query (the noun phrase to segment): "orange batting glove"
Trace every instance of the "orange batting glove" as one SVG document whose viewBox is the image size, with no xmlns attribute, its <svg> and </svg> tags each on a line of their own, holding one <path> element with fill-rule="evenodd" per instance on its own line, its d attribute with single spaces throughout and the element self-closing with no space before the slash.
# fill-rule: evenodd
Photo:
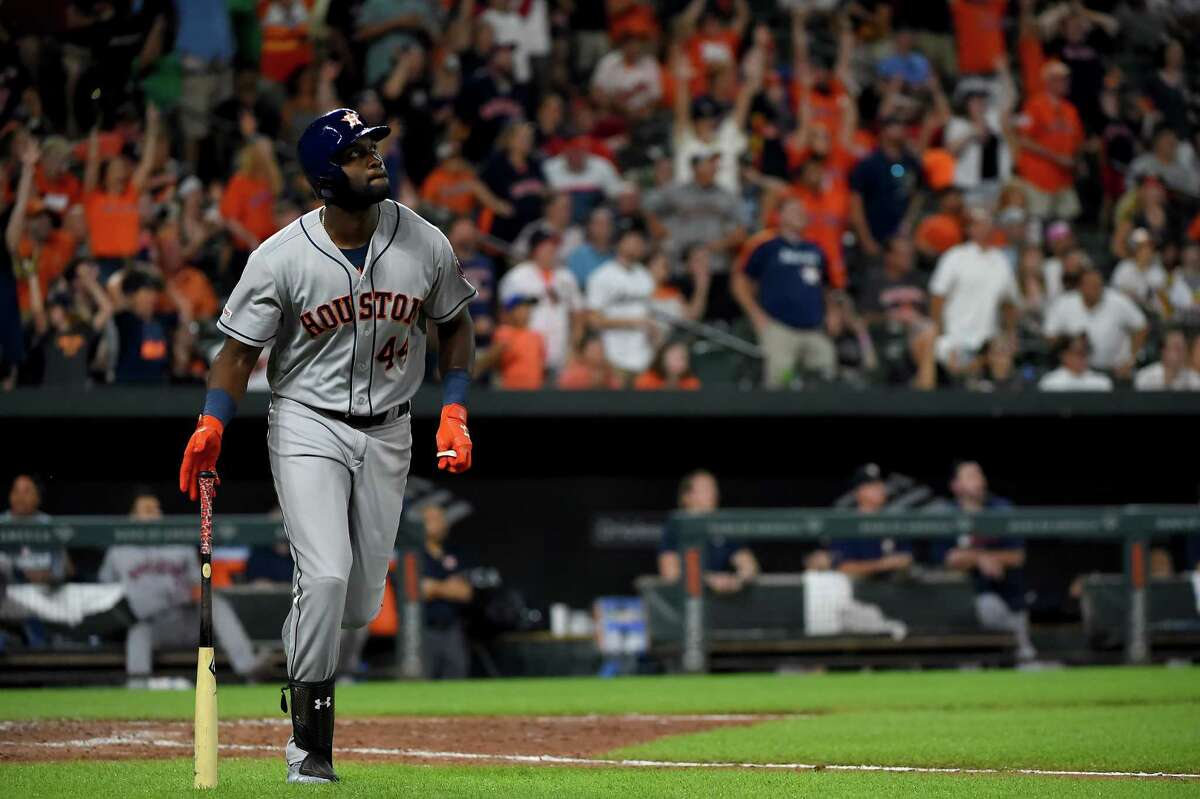
<svg viewBox="0 0 1200 799">
<path fill-rule="evenodd" d="M 185 449 L 180 471 L 179 484 L 180 491 L 188 495 L 193 502 L 198 499 L 198 478 L 202 471 L 216 471 L 216 463 L 219 456 L 224 426 L 222 422 L 214 416 L 202 415 Z M 219 484 L 219 477 L 214 484 L 215 496 L 215 484 Z"/>
<path fill-rule="evenodd" d="M 462 473 L 470 468 L 472 460 L 472 444 L 467 425 L 467 410 L 462 404 L 451 404 L 443 406 L 436 436 L 436 444 L 438 451 L 438 469 L 448 470 L 452 473 Z"/>
</svg>

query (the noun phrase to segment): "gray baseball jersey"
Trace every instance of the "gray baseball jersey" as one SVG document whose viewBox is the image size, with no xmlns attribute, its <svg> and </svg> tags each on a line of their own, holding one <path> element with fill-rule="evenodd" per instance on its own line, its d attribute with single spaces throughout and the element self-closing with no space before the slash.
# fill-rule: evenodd
<svg viewBox="0 0 1200 799">
<path fill-rule="evenodd" d="M 137 620 L 126 633 L 126 670 L 132 676 L 145 676 L 152 672 L 153 650 L 170 647 L 195 647 L 198 641 L 199 609 L 193 598 L 193 590 L 199 582 L 200 566 L 196 547 L 178 545 L 156 546 L 115 545 L 107 550 L 98 572 L 100 582 L 122 583 L 129 606 Z M 213 621 L 218 643 L 238 674 L 247 674 L 255 664 L 253 646 L 232 606 L 222 596 L 213 596 Z"/>
<path fill-rule="evenodd" d="M 273 343 L 267 377 L 273 394 L 319 409 L 361 416 L 378 414 L 410 398 L 423 381 L 425 341 L 422 317 L 438 322 L 452 318 L 477 292 L 465 278 L 446 236 L 406 207 L 390 200 L 379 203 L 380 219 L 360 275 L 326 233 L 318 209 L 305 214 L 264 242 L 250 258 L 217 323 L 221 332 L 253 347 Z"/>
<path fill-rule="evenodd" d="M 107 550 L 98 572 L 100 582 L 120 583 L 125 587 L 126 598 L 134 615 L 139 619 L 147 619 L 170 608 L 191 603 L 194 586 L 199 582 L 200 566 L 196 548 L 180 545 L 150 547 L 127 545 L 115 545 Z"/>
<path fill-rule="evenodd" d="M 273 476 L 295 565 L 292 606 L 281 631 L 291 680 L 316 683 L 332 678 L 337 667 L 340 630 L 365 627 L 379 611 L 400 519 L 412 445 L 410 419 L 396 408 L 411 397 L 423 379 L 425 355 L 424 319 L 442 323 L 456 315 L 475 295 L 444 235 L 409 209 L 390 200 L 379 203 L 380 216 L 360 274 L 327 235 L 318 210 L 306 214 L 263 243 L 251 256 L 217 324 L 227 335 L 253 347 L 273 342 L 267 376 L 273 395 L 268 421 L 268 442 Z M 364 417 L 386 414 L 372 426 L 352 425 L 322 412 Z M 302 762 L 306 754 L 290 739 L 286 754 L 289 764 Z"/>
</svg>

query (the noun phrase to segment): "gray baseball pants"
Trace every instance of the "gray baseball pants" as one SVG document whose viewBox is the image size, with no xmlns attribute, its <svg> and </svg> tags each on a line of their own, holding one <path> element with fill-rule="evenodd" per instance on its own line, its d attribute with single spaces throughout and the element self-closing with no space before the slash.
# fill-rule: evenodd
<svg viewBox="0 0 1200 799">
<path fill-rule="evenodd" d="M 149 676 L 152 672 L 154 649 L 193 647 L 197 645 L 199 625 L 199 605 L 192 604 L 167 609 L 147 619 L 142 619 L 129 627 L 126 637 L 126 671 L 129 676 Z M 212 598 L 212 613 L 214 633 L 221 651 L 227 656 L 235 674 L 248 675 L 256 663 L 253 646 L 231 604 L 215 592 Z"/>
<path fill-rule="evenodd" d="M 340 630 L 365 627 L 379 613 L 401 516 L 412 445 L 409 415 L 360 430 L 294 401 L 275 396 L 268 415 L 268 447 L 274 481 L 294 562 L 292 607 L 284 622 L 282 635 L 290 680 L 320 682 L 334 677 L 338 665 Z M 305 755 L 289 741 L 288 763 L 299 762 Z"/>
</svg>

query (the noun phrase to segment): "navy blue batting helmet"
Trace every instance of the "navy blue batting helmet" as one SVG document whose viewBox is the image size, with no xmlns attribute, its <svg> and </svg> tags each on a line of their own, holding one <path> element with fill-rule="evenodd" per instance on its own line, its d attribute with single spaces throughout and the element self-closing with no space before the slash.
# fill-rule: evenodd
<svg viewBox="0 0 1200 799">
<path fill-rule="evenodd" d="M 324 199 L 333 199 L 346 188 L 347 179 L 342 167 L 333 160 L 337 153 L 364 137 L 378 141 L 386 137 L 391 131 L 387 126 L 365 126 L 356 110 L 341 108 L 329 112 L 310 123 L 301 136 L 298 143 L 298 156 L 305 174 L 317 195 Z"/>
</svg>

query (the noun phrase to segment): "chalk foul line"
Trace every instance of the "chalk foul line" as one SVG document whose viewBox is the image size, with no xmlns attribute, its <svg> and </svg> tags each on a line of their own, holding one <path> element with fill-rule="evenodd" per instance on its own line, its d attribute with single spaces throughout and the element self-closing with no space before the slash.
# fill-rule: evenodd
<svg viewBox="0 0 1200 799">
<path fill-rule="evenodd" d="M 537 754 L 533 755 L 481 753 L 412 749 L 369 747 L 341 747 L 336 752 L 345 755 L 353 754 L 427 760 L 482 761 L 530 764 L 633 768 L 726 769 L 900 773 L 921 774 L 1010 775 L 1091 778 L 1164 779 L 1200 780 L 1200 774 L 1164 772 L 1063 770 L 1019 768 L 932 767 L 855 764 L 759 763 L 679 761 L 631 759 L 590 758 Z M 31 742 L 24 745 L 69 749 L 73 748 L 86 749 L 108 745 L 139 745 L 160 748 L 192 749 L 192 742 L 151 737 L 141 734 L 111 736 L 52 742 Z M 221 744 L 218 748 L 228 751 L 262 751 L 283 753 L 279 746 L 260 744 Z"/>
</svg>

